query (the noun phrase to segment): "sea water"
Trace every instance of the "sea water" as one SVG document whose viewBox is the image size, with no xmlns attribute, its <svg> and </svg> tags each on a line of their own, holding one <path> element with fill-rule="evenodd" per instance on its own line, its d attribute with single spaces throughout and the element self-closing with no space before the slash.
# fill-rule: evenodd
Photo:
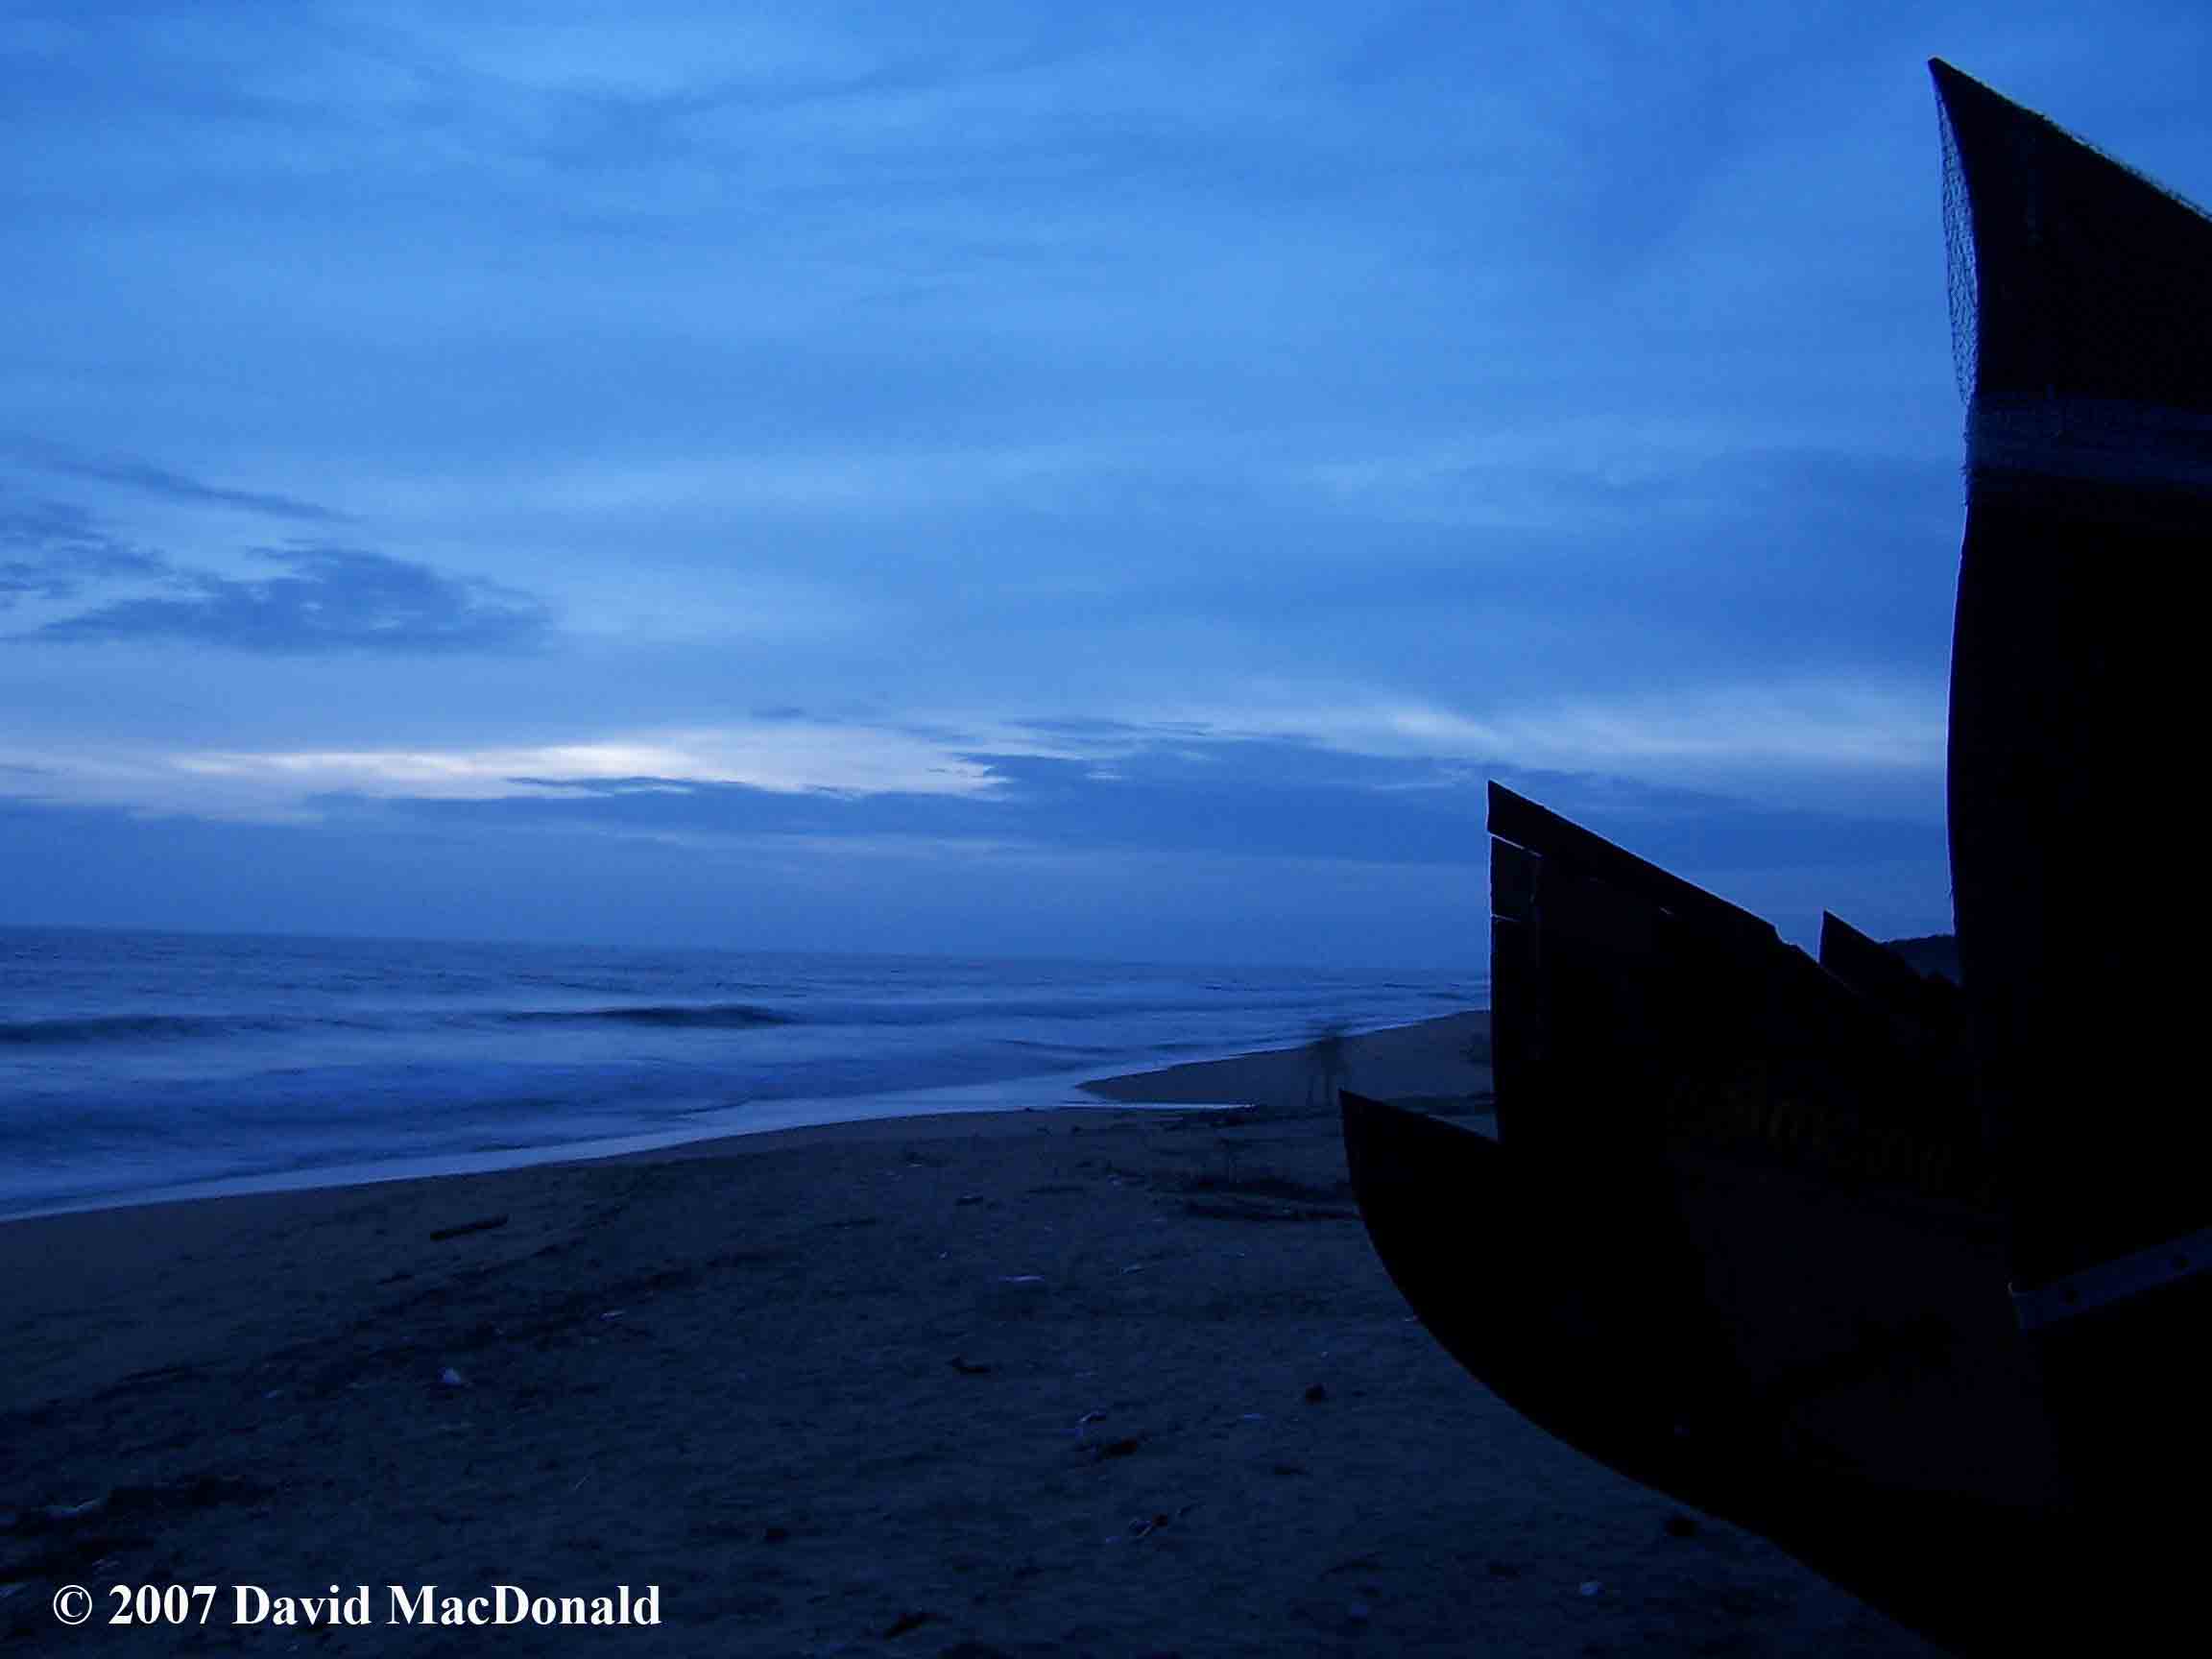
<svg viewBox="0 0 2212 1659">
<path fill-rule="evenodd" d="M 1077 1080 L 1298 1044 L 1328 1022 L 1356 1033 L 1487 1004 L 1483 976 L 977 958 L 906 957 L 0 927 L 0 1217 L 216 1191 L 332 1184 L 385 1175 L 494 1167 L 771 1127 L 981 1106 L 1079 1103 Z"/>
</svg>

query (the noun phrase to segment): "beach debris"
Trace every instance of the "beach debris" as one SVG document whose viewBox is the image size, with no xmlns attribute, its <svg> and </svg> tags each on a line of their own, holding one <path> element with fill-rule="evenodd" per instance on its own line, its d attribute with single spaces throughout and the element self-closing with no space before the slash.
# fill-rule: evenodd
<svg viewBox="0 0 2212 1659">
<path fill-rule="evenodd" d="M 1079 1444 L 1087 1438 L 1087 1431 L 1090 1425 L 1105 1420 L 1107 1414 L 1105 1410 L 1095 1408 L 1085 1412 L 1077 1421 L 1073 1431 L 1074 1437 Z"/>
<path fill-rule="evenodd" d="M 243 1478 L 204 1473 L 184 1479 L 156 1484 L 124 1484 L 81 1503 L 41 1506 L 0 1515 L 0 1532 L 29 1537 L 98 1519 L 168 1514 L 204 1509 L 229 1503 L 249 1503 L 267 1496 L 269 1489 Z M 79 1550 L 87 1542 L 104 1542 L 80 1539 Z"/>
<path fill-rule="evenodd" d="M 1206 1218 L 1257 1221 L 1334 1221 L 1358 1219 L 1358 1212 L 1347 1209 L 1300 1205 L 1271 1204 L 1246 1200 L 1214 1201 L 1187 1199 L 1182 1207 L 1186 1214 Z"/>
<path fill-rule="evenodd" d="M 1239 1415 L 1238 1422 L 1259 1423 L 1267 1421 L 1266 1414 L 1259 1412 L 1246 1412 Z"/>
<path fill-rule="evenodd" d="M 427 1237 L 432 1241 L 442 1241 L 472 1234 L 504 1227 L 510 1218 L 505 1213 L 495 1215 L 450 1226 L 432 1230 Z"/>
<path fill-rule="evenodd" d="M 599 1316 L 602 1321 L 611 1321 L 619 1319 L 625 1316 L 627 1309 L 613 1309 L 602 1312 Z"/>
<path fill-rule="evenodd" d="M 998 1282 L 1007 1285 L 1041 1285 L 1045 1283 L 1044 1276 L 1038 1274 L 1001 1275 Z"/>
<path fill-rule="evenodd" d="M 1602 1591 L 1603 1587 L 1601 1580 L 1589 1579 L 1581 1582 L 1578 1588 L 1578 1595 L 1586 1599 L 1598 1597 Z"/>
<path fill-rule="evenodd" d="M 1141 1539 L 1167 1527 L 1173 1522 L 1185 1519 L 1197 1505 L 1195 1501 L 1179 1505 L 1171 1516 L 1163 1512 L 1147 1517 L 1141 1517 L 1131 1522 L 1128 1530 L 1131 1539 Z"/>
<path fill-rule="evenodd" d="M 139 1385 L 196 1378 L 201 1374 L 201 1367 L 191 1364 L 170 1364 L 132 1371 L 120 1379 L 123 1384 Z"/>
<path fill-rule="evenodd" d="M 882 1639 L 893 1639 L 908 1633 L 932 1620 L 934 1615 L 925 1611 L 910 1611 L 901 1615 L 881 1632 Z"/>
<path fill-rule="evenodd" d="M 1322 1383 L 1316 1382 L 1308 1386 L 1304 1391 L 1303 1399 L 1309 1404 L 1316 1404 L 1325 1403 L 1329 1398 L 1327 1389 Z"/>
<path fill-rule="evenodd" d="M 952 1369 L 959 1374 L 973 1376 L 990 1374 L 995 1367 L 987 1363 L 974 1363 L 967 1361 L 963 1357 L 955 1356 L 950 1361 Z"/>
<path fill-rule="evenodd" d="M 964 1193 L 955 1198 L 955 1206 L 969 1206 L 980 1204 L 985 1202 L 985 1195 L 980 1193 Z"/>
<path fill-rule="evenodd" d="M 442 1384 L 447 1387 L 456 1388 L 468 1386 L 468 1379 L 456 1368 L 449 1366 L 442 1370 L 439 1380 Z"/>
</svg>

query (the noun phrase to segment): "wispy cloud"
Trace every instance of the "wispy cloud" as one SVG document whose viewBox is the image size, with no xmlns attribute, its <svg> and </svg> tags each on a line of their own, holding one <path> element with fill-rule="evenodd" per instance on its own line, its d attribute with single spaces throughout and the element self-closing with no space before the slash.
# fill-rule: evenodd
<svg viewBox="0 0 2212 1659">
<path fill-rule="evenodd" d="M 1693 683 L 1629 695 L 1533 697 L 1472 709 L 1359 686 L 1249 685 L 1236 707 L 1172 706 L 1103 731 L 1086 722 L 1060 735 L 1109 745 L 1118 733 L 1202 733 L 1301 741 L 1345 754 L 1629 776 L 1653 783 L 1734 774 L 1745 782 L 1771 769 L 1830 772 L 1846 781 L 1885 773 L 1941 774 L 1948 728 L 1943 682 L 1872 671 L 1774 679 Z"/>
<path fill-rule="evenodd" d="M 83 510 L 61 502 L 18 502 L 0 500 L 0 611 L 25 598 L 70 599 L 88 584 L 166 575 L 166 562 L 109 534 Z"/>
<path fill-rule="evenodd" d="M 33 599 L 64 606 L 84 602 L 87 589 L 148 587 L 16 633 L 12 639 L 54 642 L 183 641 L 258 654 L 349 652 L 411 654 L 518 650 L 543 644 L 553 630 L 552 613 L 543 601 L 519 589 L 367 549 L 308 542 L 252 550 L 255 557 L 281 568 L 267 577 L 236 577 L 192 566 L 124 541 L 84 509 L 65 503 L 0 499 L 0 612 Z"/>
<path fill-rule="evenodd" d="M 285 494 L 212 484 L 135 457 L 80 457 L 48 445 L 21 442 L 7 446 L 18 457 L 58 474 L 119 487 L 180 504 L 238 509 L 286 520 L 325 523 L 344 522 L 348 515 Z"/>
<path fill-rule="evenodd" d="M 185 753 L 168 757 L 173 770 L 199 780 L 228 780 L 246 792 L 306 796 L 338 792 L 376 797 L 462 800 L 731 785 L 773 793 L 972 795 L 988 791 L 994 782 L 988 763 L 952 754 L 946 746 L 890 729 L 767 720 L 741 727 L 600 736 L 566 744 L 411 749 Z"/>
<path fill-rule="evenodd" d="M 553 628 L 550 608 L 530 594 L 488 581 L 445 574 L 421 564 L 366 550 L 326 546 L 256 549 L 258 556 L 284 566 L 284 573 L 261 579 L 238 579 L 203 571 L 172 569 L 170 584 L 186 590 L 177 596 L 124 599 L 40 627 L 32 637 L 57 642 L 180 640 L 256 653 L 284 654 L 356 651 L 406 654 L 527 649 L 543 643 Z"/>
</svg>

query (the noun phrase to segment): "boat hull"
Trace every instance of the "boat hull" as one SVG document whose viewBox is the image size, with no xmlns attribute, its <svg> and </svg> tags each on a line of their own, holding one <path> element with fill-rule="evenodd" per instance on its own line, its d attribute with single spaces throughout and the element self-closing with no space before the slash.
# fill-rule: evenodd
<svg viewBox="0 0 2212 1659">
<path fill-rule="evenodd" d="M 1988 1142 L 2012 1239 L 2010 1264 L 2072 1482 L 2085 1506 L 2120 1515 L 2212 1475 L 2212 1119 L 2186 1076 L 2198 992 L 2174 941 L 2193 941 L 2202 910 L 2200 833 L 2174 781 L 2200 723 L 2205 554 L 2212 549 L 2212 219 L 2045 120 L 1941 63 L 1933 65 L 1956 184 L 1968 208 L 1953 260 L 1972 270 L 1970 315 L 1959 320 L 1972 361 L 1967 514 L 1953 653 L 1949 804 L 1958 929 Z"/>
<path fill-rule="evenodd" d="M 1782 944 L 1770 926 L 1497 784 L 1491 785 L 1493 1038 L 1498 1141 L 1346 1094 L 1345 1136 L 1355 1187 L 1380 1256 L 1432 1333 L 1474 1373 L 1537 1424 L 1634 1479 L 1761 1532 L 1887 1612 L 1962 1653 L 2158 1649 L 2163 1627 L 2188 1622 L 2203 1527 L 2193 1521 L 2212 1462 L 2212 1116 L 2186 1078 L 2197 986 L 2173 964 L 2202 905 L 2194 816 L 2162 806 L 2200 707 L 2204 555 L 2212 546 L 2212 218 L 1939 62 L 1960 365 L 1969 393 L 1968 509 L 1953 658 L 1948 807 L 1962 985 L 1932 982 L 1833 916 L 1817 962 Z"/>
<path fill-rule="evenodd" d="M 1432 1333 L 1468 1369 L 1540 1427 L 1637 1480 L 1769 1537 L 1854 1593 L 1961 1652 L 2015 1651 L 2024 1626 L 1998 1607 L 2025 1563 L 2051 1557 L 2074 1534 L 2033 1362 L 2005 1292 L 2006 1250 L 1967 1078 L 1958 1001 L 1838 921 L 1828 928 L 1831 968 L 1782 943 L 1767 925 L 1501 786 L 1492 785 L 1495 1034 L 1499 1140 L 1347 1094 L 1344 1132 L 1354 1186 L 1380 1257 Z"/>
</svg>

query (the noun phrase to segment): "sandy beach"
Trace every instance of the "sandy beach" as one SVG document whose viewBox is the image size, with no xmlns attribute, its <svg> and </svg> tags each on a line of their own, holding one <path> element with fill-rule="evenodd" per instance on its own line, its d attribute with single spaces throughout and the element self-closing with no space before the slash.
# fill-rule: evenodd
<svg viewBox="0 0 2212 1659">
<path fill-rule="evenodd" d="M 1334 1113 L 1315 1106 L 1310 1057 L 1293 1050 L 1101 1083 L 1099 1108 L 950 1116 L 744 1137 L 612 1162 L 91 1213 L 0 1224 L 0 1629 L 21 1651 L 475 1652 L 627 1651 L 730 1655 L 1283 1655 L 1923 1654 L 1934 1651 L 1751 1536 L 1684 1511 L 1575 1455 L 1502 1407 L 1426 1337 L 1377 1263 L 1348 1195 Z M 1484 1107 L 1483 1015 L 1464 1015 L 1348 1042 L 1351 1085 L 1474 1117 Z M 392 1627 L 388 1585 L 470 1599 L 507 1584 L 547 1598 L 657 1594 L 660 1629 Z M 276 1597 L 320 1596 L 368 1585 L 371 1627 L 235 1624 L 237 1585 Z M 156 1631 L 108 1627 L 116 1585 L 218 1585 L 207 1623 Z M 92 1589 L 93 1625 L 67 1629 L 52 1608 L 61 1584 Z M 1242 1102 L 1257 1110 L 1163 1113 L 1137 1103 Z"/>
</svg>

